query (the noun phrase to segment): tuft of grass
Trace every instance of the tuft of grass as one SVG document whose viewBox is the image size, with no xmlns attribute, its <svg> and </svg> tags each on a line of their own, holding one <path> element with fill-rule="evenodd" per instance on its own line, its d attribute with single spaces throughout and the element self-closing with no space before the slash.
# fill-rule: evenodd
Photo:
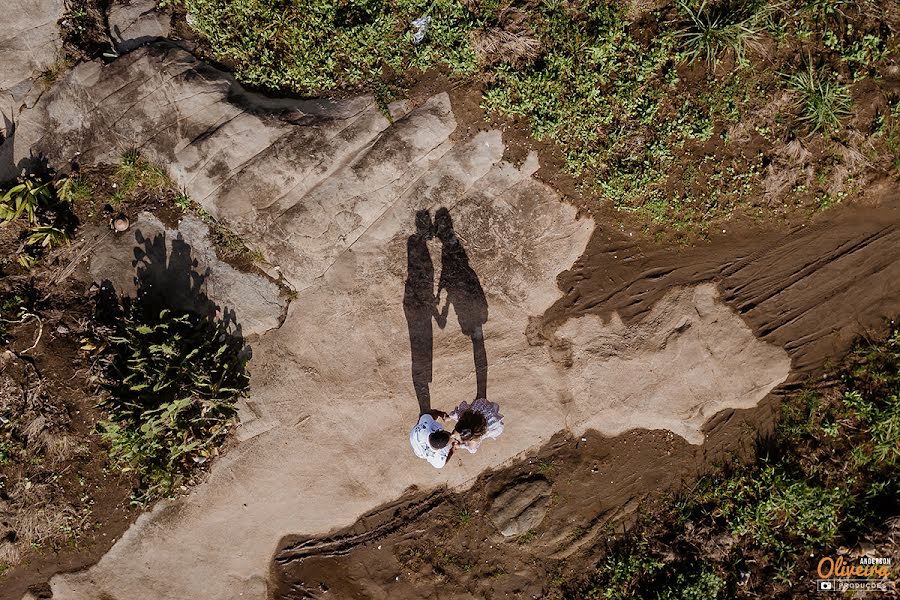
<svg viewBox="0 0 900 600">
<path fill-rule="evenodd" d="M 516 544 L 521 545 L 526 545 L 531 543 L 537 536 L 536 532 L 532 528 L 516 538 Z"/>
<path fill-rule="evenodd" d="M 463 526 L 469 524 L 475 517 L 475 513 L 467 507 L 460 507 L 456 514 L 456 520 L 458 525 Z"/>
<path fill-rule="evenodd" d="M 680 0 L 678 4 L 680 11 L 686 16 L 686 24 L 678 34 L 682 47 L 682 56 L 690 62 L 703 60 L 714 69 L 725 53 L 732 52 L 738 64 L 744 63 L 746 54 L 749 49 L 759 48 L 761 38 L 765 30 L 765 19 L 774 9 L 773 5 L 755 0 L 727 0 L 720 2 L 708 2 L 704 0 L 698 5 L 688 0 Z"/>
<path fill-rule="evenodd" d="M 164 189 L 171 186 L 171 182 L 161 167 L 143 158 L 137 150 L 129 150 L 122 155 L 116 170 L 116 190 L 113 196 L 114 203 L 121 204 L 135 190 L 139 188 L 151 192 L 159 192 Z"/>
<path fill-rule="evenodd" d="M 195 314 L 164 309 L 157 313 L 136 301 L 128 304 L 121 318 L 116 321 L 114 334 L 109 337 L 104 357 L 103 386 L 108 393 L 99 404 L 109 416 L 98 424 L 99 433 L 110 443 L 110 457 L 125 471 L 135 471 L 140 479 L 139 502 L 170 494 L 184 482 L 196 465 L 214 456 L 234 422 L 234 401 L 248 393 L 249 378 L 246 372 L 241 342 L 230 335 L 225 322 L 203 318 Z"/>
<path fill-rule="evenodd" d="M 852 111 L 852 99 L 847 87 L 835 81 L 830 77 L 816 70 L 810 63 L 806 69 L 787 77 L 788 86 L 798 94 L 796 106 L 800 111 L 800 121 L 807 125 L 811 133 L 819 132 L 827 134 L 840 128 L 842 119 L 850 115 Z"/>
</svg>

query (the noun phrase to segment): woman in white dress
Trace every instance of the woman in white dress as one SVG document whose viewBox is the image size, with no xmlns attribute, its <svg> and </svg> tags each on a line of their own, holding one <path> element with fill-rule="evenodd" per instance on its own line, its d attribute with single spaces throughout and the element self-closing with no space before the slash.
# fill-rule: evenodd
<svg viewBox="0 0 900 600">
<path fill-rule="evenodd" d="M 464 448 L 471 453 L 475 453 L 479 447 L 483 439 L 490 438 L 496 439 L 503 431 L 503 417 L 499 411 L 499 405 L 480 397 L 470 404 L 465 400 L 448 415 L 457 422 L 452 437 L 458 447 Z"/>
</svg>

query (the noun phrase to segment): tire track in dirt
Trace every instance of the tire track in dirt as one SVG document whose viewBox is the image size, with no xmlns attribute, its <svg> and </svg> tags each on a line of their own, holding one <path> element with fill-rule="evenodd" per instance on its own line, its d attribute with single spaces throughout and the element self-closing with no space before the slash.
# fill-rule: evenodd
<svg viewBox="0 0 900 600">
<path fill-rule="evenodd" d="M 846 207 L 824 215 L 810 226 L 801 226 L 787 233 L 747 233 L 703 247 L 681 248 L 645 248 L 598 229 L 584 254 L 559 281 L 565 295 L 544 314 L 542 336 L 552 341 L 555 330 L 569 319 L 590 313 L 606 317 L 615 311 L 626 321 L 639 319 L 672 287 L 716 280 L 724 301 L 733 307 L 761 339 L 784 347 L 793 360 L 794 381 L 844 353 L 856 336 L 881 327 L 884 318 L 900 314 L 900 208 L 893 188 L 885 194 L 880 205 L 868 207 Z"/>
</svg>

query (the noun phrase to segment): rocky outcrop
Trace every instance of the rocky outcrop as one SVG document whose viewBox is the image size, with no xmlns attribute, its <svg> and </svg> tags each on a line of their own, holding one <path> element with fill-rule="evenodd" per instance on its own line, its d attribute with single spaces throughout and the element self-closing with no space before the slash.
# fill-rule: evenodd
<svg viewBox="0 0 900 600">
<path fill-rule="evenodd" d="M 109 31 L 117 50 L 121 53 L 129 52 L 142 45 L 155 40 L 168 37 L 171 31 L 171 15 L 167 12 L 159 10 L 157 0 L 115 0 L 110 5 L 108 12 Z"/>
<path fill-rule="evenodd" d="M 0 111 L 9 121 L 14 118 L 20 102 L 27 97 L 45 72 L 52 68 L 59 61 L 62 42 L 57 22 L 62 18 L 65 10 L 64 0 L 9 0 L 3 3 L 3 26 L 0 30 Z"/>
<path fill-rule="evenodd" d="M 488 517 L 500 533 L 505 537 L 519 536 L 538 527 L 544 518 L 549 507 L 551 486 L 546 479 L 536 479 L 535 480 L 523 482 L 506 489 L 495 497 L 487 513 Z"/>
<path fill-rule="evenodd" d="M 258 274 L 241 272 L 217 257 L 214 245 L 209 238 L 207 225 L 192 215 L 186 215 L 174 230 L 166 228 L 153 214 L 143 212 L 138 215 L 128 231 L 120 233 L 105 231 L 82 232 L 83 238 L 97 238 L 89 255 L 89 272 L 95 281 L 107 280 L 121 294 L 134 295 L 136 270 L 142 268 L 155 274 L 154 279 L 175 308 L 197 311 L 191 299 L 200 293 L 219 308 L 218 318 L 225 318 L 226 313 L 232 314 L 242 336 L 253 338 L 279 326 L 281 317 L 287 303 L 276 284 Z"/>
</svg>

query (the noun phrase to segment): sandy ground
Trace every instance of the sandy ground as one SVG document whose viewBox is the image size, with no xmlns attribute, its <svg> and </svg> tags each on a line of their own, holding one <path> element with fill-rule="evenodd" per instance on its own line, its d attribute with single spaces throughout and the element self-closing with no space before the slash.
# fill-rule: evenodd
<svg viewBox="0 0 900 600">
<path fill-rule="evenodd" d="M 882 193 L 866 218 L 841 212 L 801 232 L 737 236 L 710 249 L 658 250 L 577 214 L 554 189 L 534 177 L 541 165 L 533 152 L 509 162 L 510 150 L 500 130 L 459 128 L 464 120 L 446 92 L 392 105 L 389 121 L 367 96 L 338 102 L 267 99 L 244 91 L 226 75 L 169 44 L 154 44 L 105 65 L 93 61 L 76 66 L 18 118 L 15 133 L 0 145 L 0 178 L 38 153 L 60 169 L 76 158 L 85 163 L 112 161 L 130 147 L 165 166 L 181 187 L 267 259 L 266 271 L 296 291 L 280 327 L 264 321 L 255 327 L 251 398 L 242 411 L 241 444 L 215 463 L 208 480 L 183 498 L 162 502 L 136 522 L 96 565 L 82 572 L 55 576 L 50 583 L 54 599 L 222 599 L 267 597 L 272 558 L 288 534 L 318 537 L 411 490 L 466 489 L 484 471 L 513 463 L 565 432 L 579 438 L 588 428 L 613 437 L 636 428 L 670 432 L 697 446 L 714 423 L 761 402 L 797 368 L 812 368 L 897 304 L 897 190 Z M 476 395 L 479 369 L 487 381 L 487 398 L 500 404 L 507 423 L 503 437 L 437 471 L 411 454 L 406 434 L 419 415 L 422 394 L 412 382 L 428 383 L 432 406 L 447 409 Z M 416 235 L 416 212 L 427 210 L 433 220 L 441 207 L 448 209 L 455 234 L 442 241 Z M 443 329 L 415 301 L 430 283 L 434 291 L 442 278 L 448 285 L 437 306 L 452 301 Z M 477 365 L 478 330 L 482 331 L 488 367 Z M 271 282 L 259 277 L 260 295 L 272 295 Z"/>
<path fill-rule="evenodd" d="M 269 558 L 285 533 L 322 534 L 403 493 L 408 487 L 467 486 L 485 469 L 503 464 L 546 442 L 558 431 L 620 433 L 636 427 L 669 429 L 696 445 L 702 442 L 704 420 L 723 409 L 753 406 L 788 375 L 789 359 L 782 349 L 760 342 L 710 285 L 672 289 L 641 324 L 588 317 L 573 320 L 557 331 L 572 355 L 562 360 L 525 332 L 561 296 L 554 279 L 584 252 L 594 224 L 560 202 L 556 191 L 531 177 L 540 165 L 535 154 L 515 166 L 503 160 L 505 148 L 500 131 L 481 131 L 464 138 L 453 137 L 457 124 L 447 93 L 393 106 L 392 124 L 365 98 L 327 105 L 297 104 L 289 109 L 313 115 L 308 119 L 272 117 L 272 105 L 236 104 L 236 84 L 176 48 L 160 46 L 135 52 L 105 67 L 88 62 L 75 68 L 31 110 L 23 114 L 13 142 L 17 157 L 29 147 L 60 165 L 77 154 L 82 161 L 112 159 L 121 147 L 135 147 L 168 166 L 175 179 L 210 212 L 228 222 L 298 292 L 281 327 L 263 334 L 253 348 L 253 392 L 239 446 L 216 464 L 208 481 L 183 499 L 162 503 L 140 519 L 96 566 L 85 572 L 54 578 L 51 584 L 55 598 L 228 598 L 265 595 Z M 431 328 L 432 405 L 447 409 L 476 396 L 475 331 L 482 329 L 487 357 L 487 396 L 503 408 L 508 428 L 500 440 L 438 472 L 412 454 L 406 438 L 420 411 L 411 377 L 409 331 Z M 444 279 L 452 306 L 443 330 L 413 314 L 409 277 L 433 270 L 431 286 Z M 427 210 L 435 218 L 440 207 L 448 209 L 456 234 L 440 242 L 414 236 L 416 211 Z"/>
</svg>

